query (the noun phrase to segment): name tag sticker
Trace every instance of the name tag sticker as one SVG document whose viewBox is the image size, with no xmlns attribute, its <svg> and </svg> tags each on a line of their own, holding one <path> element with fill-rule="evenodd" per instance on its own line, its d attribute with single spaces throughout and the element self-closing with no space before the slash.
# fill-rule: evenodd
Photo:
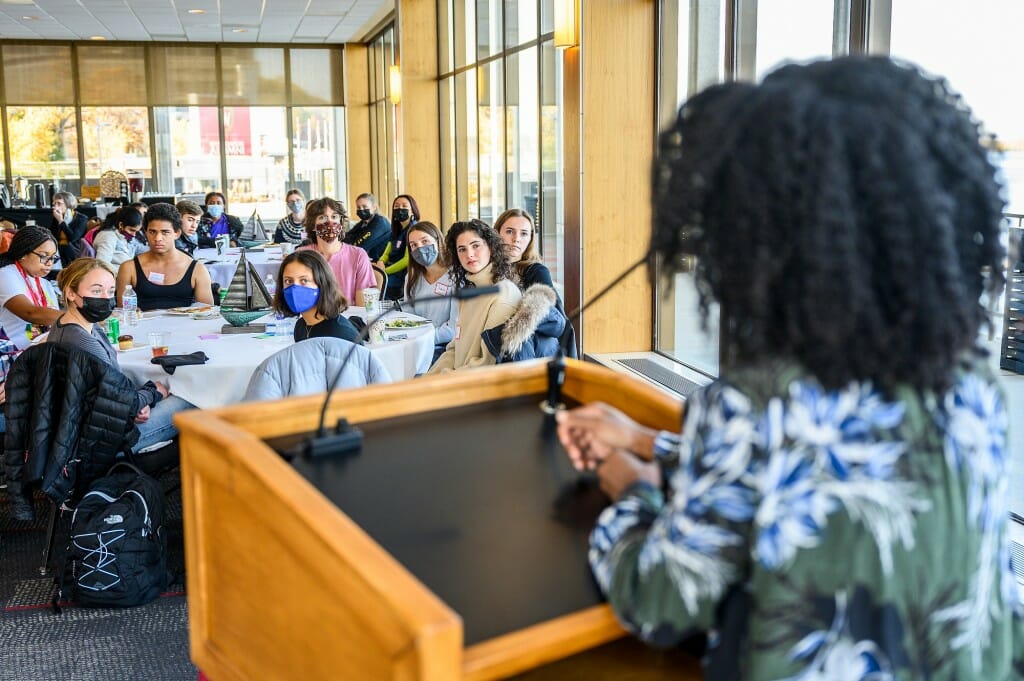
<svg viewBox="0 0 1024 681">
<path fill-rule="evenodd" d="M 435 284 L 434 291 L 435 295 L 442 296 L 447 295 L 449 291 L 450 287 L 448 283 L 442 282 L 438 282 Z"/>
<path fill-rule="evenodd" d="M 456 328 L 454 338 L 455 340 L 459 340 L 461 335 L 461 325 L 457 325 Z"/>
<path fill-rule="evenodd" d="M 150 282 L 157 285 L 162 285 L 165 279 L 164 274 L 159 272 L 151 272 L 147 277 Z"/>
</svg>

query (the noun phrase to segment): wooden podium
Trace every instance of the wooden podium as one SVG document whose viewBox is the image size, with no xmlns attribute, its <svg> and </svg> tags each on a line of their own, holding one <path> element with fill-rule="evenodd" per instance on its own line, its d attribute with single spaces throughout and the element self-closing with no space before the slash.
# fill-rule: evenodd
<svg viewBox="0 0 1024 681">
<path fill-rule="evenodd" d="M 263 679 L 443 680 L 500 678 L 529 670 L 625 636 L 592 582 L 586 564 L 586 534 L 599 507 L 576 511 L 575 490 L 592 497 L 592 485 L 570 469 L 558 443 L 545 445 L 528 424 L 544 419 L 537 407 L 546 389 L 546 362 L 535 361 L 338 392 L 331 401 L 328 424 L 342 415 L 365 431 L 364 451 L 352 457 L 286 461 L 268 444 L 316 429 L 322 395 L 180 413 L 175 419 L 180 430 L 191 657 L 212 681 Z M 569 360 L 563 395 L 571 403 L 605 401 L 651 427 L 679 429 L 682 405 L 642 383 L 600 367 Z M 514 548 L 541 541 L 542 551 Z"/>
</svg>

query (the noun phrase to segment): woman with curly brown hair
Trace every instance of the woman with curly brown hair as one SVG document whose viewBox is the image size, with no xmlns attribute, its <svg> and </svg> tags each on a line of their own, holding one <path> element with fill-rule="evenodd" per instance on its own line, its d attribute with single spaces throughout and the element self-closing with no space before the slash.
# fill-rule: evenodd
<svg viewBox="0 0 1024 681">
<path fill-rule="evenodd" d="M 685 103 L 674 125 L 662 135 L 653 174 L 653 246 L 671 275 L 688 255 L 697 257 L 696 277 L 702 312 L 720 302 L 723 356 L 721 378 L 689 398 L 681 436 L 646 429 L 605 405 L 591 405 L 558 415 L 561 439 L 578 467 L 594 468 L 614 504 L 603 513 L 591 538 L 590 567 L 622 622 L 643 639 L 664 647 L 700 631 L 713 631 L 705 662 L 707 679 L 1019 679 L 1024 669 L 1024 626 L 1007 534 L 1007 410 L 977 338 L 986 317 L 978 298 L 1003 279 L 999 224 L 1003 206 L 995 170 L 971 112 L 945 82 L 883 58 L 852 57 L 778 69 L 758 85 L 737 82 L 714 86 Z"/>
<path fill-rule="evenodd" d="M 453 223 L 446 236 L 446 250 L 455 255 L 452 265 L 452 277 L 456 291 L 473 286 L 484 287 L 494 285 L 499 286 L 499 294 L 470 298 L 459 302 L 458 322 L 454 338 L 427 373 L 433 373 L 494 364 L 496 360 L 483 344 L 481 334 L 485 330 L 499 326 L 513 315 L 522 296 L 517 286 L 511 281 L 512 271 L 504 245 L 497 233 L 483 221 L 473 220 Z"/>
</svg>

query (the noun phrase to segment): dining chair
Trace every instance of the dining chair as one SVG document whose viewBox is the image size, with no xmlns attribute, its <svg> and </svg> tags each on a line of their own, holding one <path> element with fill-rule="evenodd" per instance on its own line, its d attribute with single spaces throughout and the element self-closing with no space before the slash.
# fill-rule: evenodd
<svg viewBox="0 0 1024 681">
<path fill-rule="evenodd" d="M 380 292 L 381 298 L 382 300 L 384 297 L 386 292 L 388 281 L 388 276 L 385 270 L 375 265 L 372 266 L 375 280 Z"/>
</svg>

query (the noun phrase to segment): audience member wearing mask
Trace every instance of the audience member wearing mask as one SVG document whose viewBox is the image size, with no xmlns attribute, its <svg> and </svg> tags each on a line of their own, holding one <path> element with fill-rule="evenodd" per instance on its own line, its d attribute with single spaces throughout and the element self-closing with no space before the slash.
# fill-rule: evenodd
<svg viewBox="0 0 1024 681">
<path fill-rule="evenodd" d="M 76 243 L 83 238 L 87 229 L 88 220 L 87 216 L 77 211 L 77 199 L 72 193 L 60 191 L 54 194 L 52 202 L 52 219 L 49 229 L 58 243 L 58 252 L 63 263 L 70 263 L 77 255 L 77 248 Z"/>
<path fill-rule="evenodd" d="M 273 235 L 273 243 L 291 243 L 297 245 L 301 244 L 306 237 L 304 226 L 306 200 L 302 192 L 298 189 L 293 188 L 285 195 L 289 213 L 279 221 Z"/>
<path fill-rule="evenodd" d="M 205 213 L 201 220 L 199 231 L 199 246 L 203 248 L 210 248 L 215 247 L 215 238 L 222 235 L 229 235 L 231 245 L 236 246 L 243 230 L 243 226 L 239 218 L 227 213 L 226 199 L 223 193 L 215 191 L 208 193 L 205 198 Z"/>
<path fill-rule="evenodd" d="M 199 240 L 198 230 L 203 213 L 202 207 L 190 200 L 181 200 L 175 206 L 181 216 L 181 236 L 175 240 L 175 247 L 194 258 L 194 252 L 198 246 Z"/>
<path fill-rule="evenodd" d="M 115 303 L 115 279 L 113 269 L 106 263 L 96 258 L 79 258 L 60 273 L 58 283 L 68 310 L 56 320 L 45 342 L 62 344 L 88 353 L 114 368 L 118 368 L 117 352 L 106 336 L 100 324 L 113 314 Z M 135 422 L 140 432 L 140 439 L 132 448 L 136 452 L 144 448 L 173 438 L 177 433 L 171 417 L 180 410 L 195 408 L 192 404 L 176 396 L 171 396 L 165 383 L 150 381 L 137 389 L 134 408 Z"/>
<path fill-rule="evenodd" d="M 59 260 L 55 238 L 49 230 L 40 226 L 27 226 L 20 229 L 13 237 L 8 251 L 0 255 L 0 323 L 3 337 L 9 340 L 19 351 L 29 347 L 32 337 L 42 332 L 60 316 L 57 294 L 52 282 L 46 278 Z"/>
<path fill-rule="evenodd" d="M 286 316 L 298 316 L 294 330 L 295 342 L 318 337 L 332 337 L 355 342 L 359 333 L 354 325 L 341 314 L 348 306 L 348 302 L 339 289 L 336 279 L 324 257 L 313 249 L 303 249 L 286 256 L 277 275 L 276 290 L 273 302 L 274 310 Z"/>
<path fill-rule="evenodd" d="M 453 223 L 446 237 L 446 250 L 455 253 L 451 268 L 453 282 L 456 290 L 477 286 L 482 287 L 498 285 L 500 290 L 498 294 L 477 297 L 459 301 L 458 321 L 454 338 L 428 372 L 432 374 L 494 364 L 497 360 L 487 349 L 480 336 L 484 330 L 500 326 L 514 314 L 522 297 L 520 290 L 511 279 L 512 273 L 505 247 L 497 233 L 483 221 L 475 220 Z"/>
<path fill-rule="evenodd" d="M 134 257 L 138 254 L 137 246 L 142 246 L 135 238 L 141 228 L 143 216 L 136 210 L 130 207 L 125 207 L 117 211 L 115 219 L 111 222 L 105 223 L 94 238 L 95 257 L 100 260 L 116 268 L 122 263 Z"/>
<path fill-rule="evenodd" d="M 388 274 L 388 283 L 386 297 L 391 300 L 399 300 L 404 290 L 405 275 L 409 260 L 407 244 L 408 229 L 420 219 L 420 213 L 417 205 L 413 197 L 403 194 L 395 198 L 392 207 L 392 218 L 390 239 L 384 252 L 379 260 L 374 263 Z"/>
<path fill-rule="evenodd" d="M 453 340 L 458 319 L 458 308 L 456 299 L 452 297 L 443 298 L 453 294 L 455 289 L 449 266 L 449 256 L 444 245 L 444 238 L 437 226 L 429 221 L 418 222 L 408 233 L 408 244 L 410 259 L 406 279 L 405 300 L 410 302 L 403 303 L 403 309 L 431 320 L 435 328 L 435 360 L 444 351 L 448 343 Z"/>
<path fill-rule="evenodd" d="M 375 262 L 381 259 L 389 243 L 391 227 L 386 217 L 379 215 L 377 201 L 372 193 L 363 193 L 358 196 L 355 203 L 356 213 L 360 221 L 354 225 L 345 236 L 345 243 L 359 247 L 366 251 L 370 259 Z"/>
<path fill-rule="evenodd" d="M 314 249 L 324 257 L 336 279 L 338 287 L 347 301 L 353 301 L 358 306 L 364 305 L 363 289 L 377 287 L 370 261 L 364 250 L 342 242 L 344 227 L 347 223 L 347 216 L 344 206 L 333 198 L 326 197 L 310 202 L 306 208 L 306 231 L 311 245 L 304 247 L 300 250 Z"/>
</svg>

